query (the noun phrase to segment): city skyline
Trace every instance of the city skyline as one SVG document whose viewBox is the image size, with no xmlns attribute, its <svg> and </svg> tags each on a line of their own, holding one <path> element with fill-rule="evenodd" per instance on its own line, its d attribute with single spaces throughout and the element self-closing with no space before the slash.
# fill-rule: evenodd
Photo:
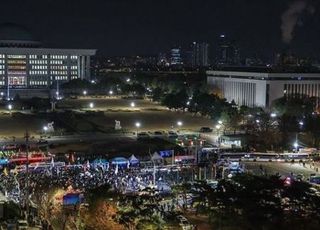
<svg viewBox="0 0 320 230">
<path fill-rule="evenodd" d="M 316 25 L 320 21 L 319 8 L 319 2 L 305 0 L 281 1 L 241 1 L 237 0 L 232 2 L 216 1 L 171 1 L 142 1 L 132 2 L 124 0 L 118 1 L 74 1 L 63 2 L 59 0 L 53 1 L 42 1 L 22 2 L 14 0 L 4 2 L 2 7 L 15 10 L 4 11 L 0 18 L 0 22 L 4 23 L 8 22 L 23 25 L 33 31 L 45 46 L 49 46 L 62 48 L 67 47 L 75 48 L 80 47 L 98 49 L 101 55 L 110 56 L 133 55 L 153 55 L 168 49 L 176 44 L 187 47 L 192 41 L 208 42 L 212 48 L 216 44 L 220 34 L 225 34 L 237 42 L 244 56 L 257 56 L 265 58 L 270 58 L 277 52 L 289 51 L 303 56 L 318 57 L 320 47 L 317 43 L 320 33 Z"/>
</svg>

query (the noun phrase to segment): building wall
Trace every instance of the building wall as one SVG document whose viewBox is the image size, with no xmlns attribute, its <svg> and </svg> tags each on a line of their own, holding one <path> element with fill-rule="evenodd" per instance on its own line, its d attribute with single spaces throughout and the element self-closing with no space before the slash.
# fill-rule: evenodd
<svg viewBox="0 0 320 230">
<path fill-rule="evenodd" d="M 234 100 L 239 105 L 266 107 L 271 106 L 273 101 L 284 96 L 288 96 L 305 95 L 311 97 L 320 97 L 320 74 L 279 74 L 235 72 L 219 71 L 208 71 L 207 84 L 213 88 L 218 88 L 221 92 L 223 97 L 230 101 Z"/>
<path fill-rule="evenodd" d="M 95 54 L 95 50 L 79 50 L 57 49 L 25 48 L 0 48 L 0 88 L 12 88 L 48 88 L 53 84 L 66 82 L 77 78 L 86 79 L 90 79 L 90 56 Z"/>
</svg>

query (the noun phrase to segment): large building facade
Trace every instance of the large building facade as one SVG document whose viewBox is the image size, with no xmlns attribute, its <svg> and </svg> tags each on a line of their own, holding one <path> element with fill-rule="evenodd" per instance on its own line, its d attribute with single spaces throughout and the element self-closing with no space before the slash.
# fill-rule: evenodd
<svg viewBox="0 0 320 230">
<path fill-rule="evenodd" d="M 41 47 L 41 43 L 34 39 L 32 35 L 22 27 L 11 25 L 6 25 L 4 26 L 0 26 L 0 88 L 5 89 L 7 93 L 9 90 L 36 89 L 49 89 L 51 85 L 54 85 L 62 83 L 75 79 L 90 79 L 90 57 L 96 54 L 96 50 L 82 49 L 65 49 L 43 48 Z"/>
<path fill-rule="evenodd" d="M 245 105 L 251 107 L 262 107 L 267 108 L 272 105 L 273 101 L 284 96 L 304 96 L 320 98 L 320 73 L 288 73 L 254 72 L 226 71 L 207 71 L 207 82 L 211 89 L 218 91 L 220 95 L 230 101 L 234 100 L 237 105 Z"/>
</svg>

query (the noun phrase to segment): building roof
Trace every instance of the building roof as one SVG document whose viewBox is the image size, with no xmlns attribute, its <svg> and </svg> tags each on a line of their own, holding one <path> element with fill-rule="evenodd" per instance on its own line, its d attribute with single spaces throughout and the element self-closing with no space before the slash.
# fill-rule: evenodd
<svg viewBox="0 0 320 230">
<path fill-rule="evenodd" d="M 22 26 L 16 24 L 10 23 L 3 23 L 5 24 L 0 24 L 0 46 L 3 47 L 39 47 L 41 44 L 30 31 L 26 28 Z"/>
</svg>

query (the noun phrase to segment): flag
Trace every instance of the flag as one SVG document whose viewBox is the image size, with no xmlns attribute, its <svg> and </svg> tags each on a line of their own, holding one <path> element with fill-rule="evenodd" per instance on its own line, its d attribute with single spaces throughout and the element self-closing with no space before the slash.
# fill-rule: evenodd
<svg viewBox="0 0 320 230">
<path fill-rule="evenodd" d="M 5 176 L 8 176 L 8 172 L 6 167 L 5 167 L 3 172 Z"/>
<path fill-rule="evenodd" d="M 116 164 L 115 173 L 116 176 L 118 173 L 118 164 Z"/>
<path fill-rule="evenodd" d="M 54 158 L 52 156 L 50 165 L 51 169 L 54 168 L 55 164 L 54 163 Z"/>
</svg>

